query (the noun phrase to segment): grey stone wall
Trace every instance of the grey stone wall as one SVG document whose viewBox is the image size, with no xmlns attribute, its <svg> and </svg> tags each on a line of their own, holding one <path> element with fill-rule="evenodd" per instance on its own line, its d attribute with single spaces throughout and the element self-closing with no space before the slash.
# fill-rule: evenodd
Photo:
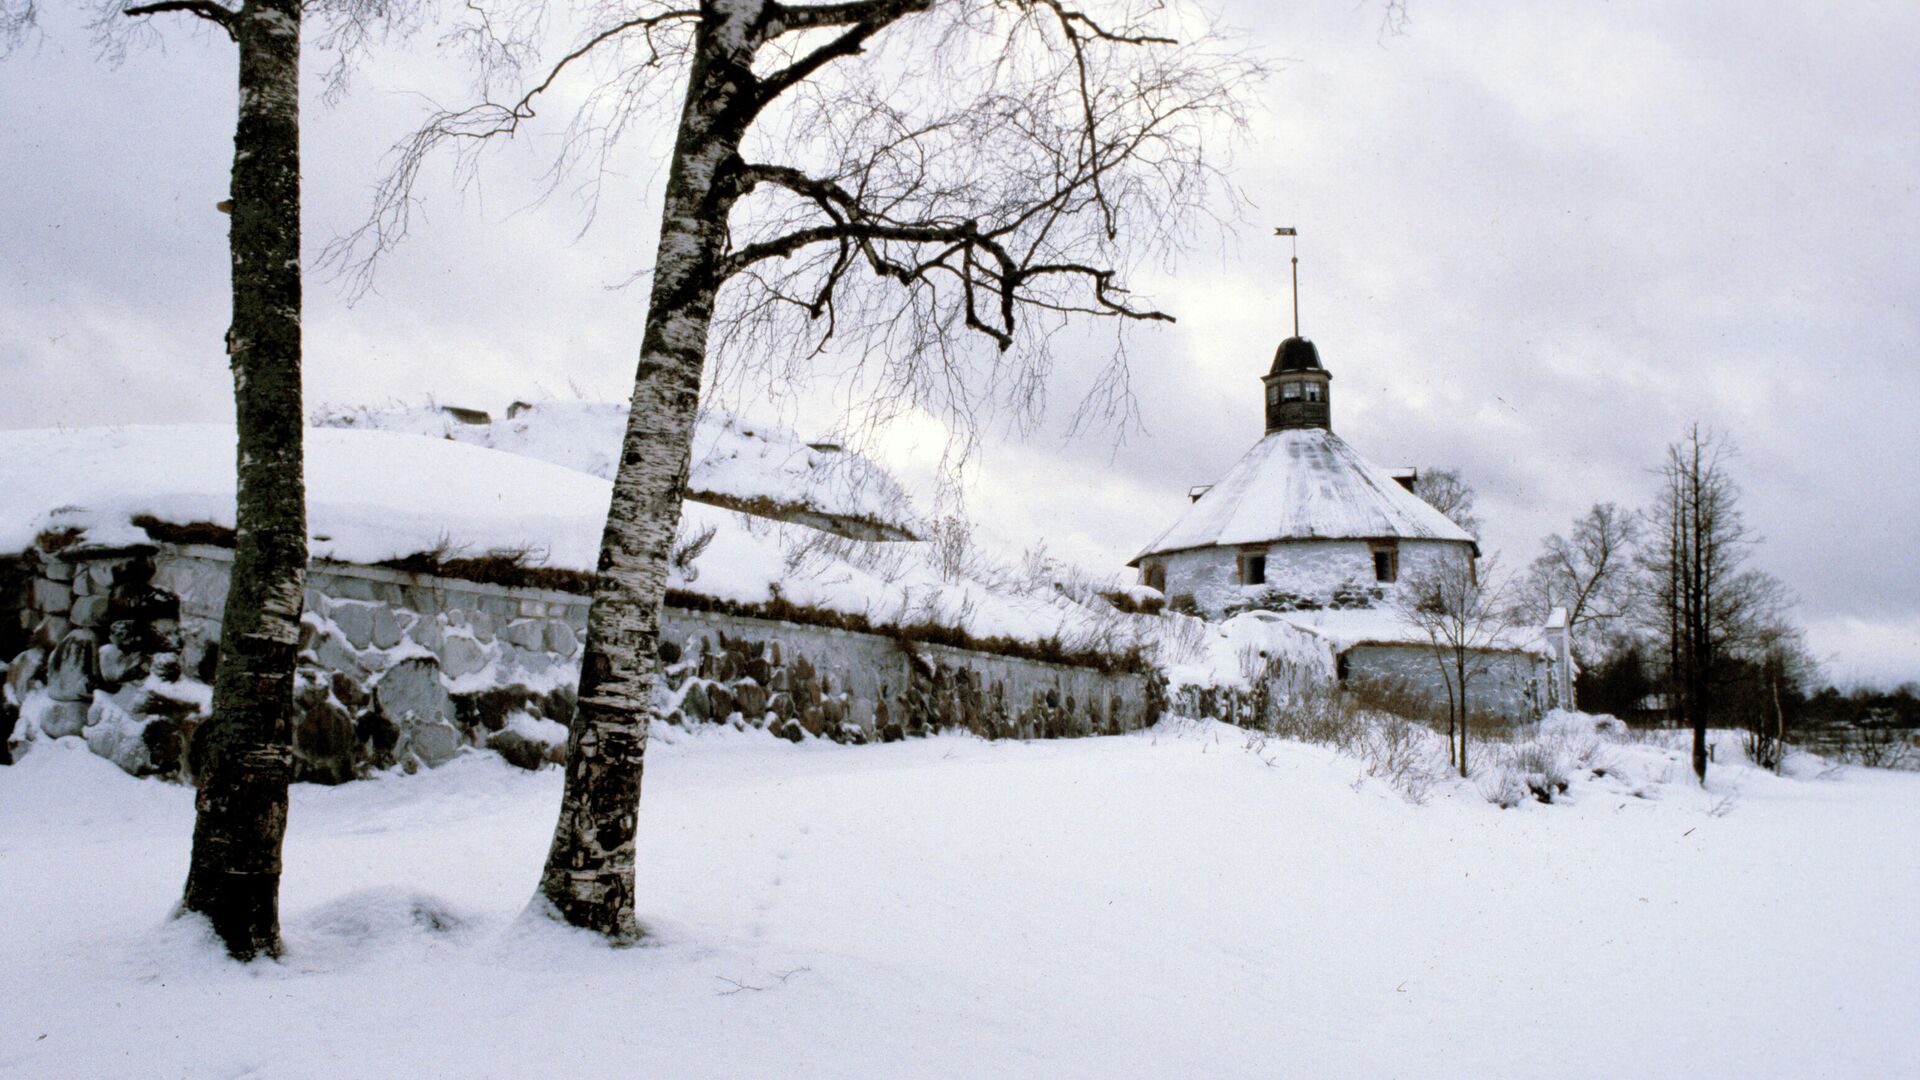
<svg viewBox="0 0 1920 1080">
<path fill-rule="evenodd" d="M 1511 722 L 1536 720 L 1553 704 L 1549 663 L 1543 658 L 1521 652 L 1488 652 L 1475 653 L 1468 681 L 1468 706 L 1470 715 Z M 1414 644 L 1362 644 L 1348 648 L 1341 656 L 1343 679 L 1349 686 L 1371 684 L 1412 693 L 1443 714 L 1447 707 L 1447 686 L 1431 647 Z"/>
<path fill-rule="evenodd" d="M 1164 706 L 1164 695 L 1150 675 L 1114 673 L 894 639 L 885 636 L 732 615 L 668 609 L 663 628 L 668 663 L 661 691 L 663 716 L 671 723 L 719 721 L 766 728 L 796 741 L 810 734 L 851 742 L 884 741 L 951 728 L 967 729 L 985 737 L 1050 738 L 1116 733 L 1152 725 Z"/>
<path fill-rule="evenodd" d="M 298 663 L 293 738 L 297 779 L 333 783 L 384 768 L 435 767 L 470 747 L 491 749 L 528 768 L 562 758 L 586 626 L 587 598 L 548 590 L 499 586 L 363 566 L 322 563 L 310 568 Z M 963 727 L 987 737 L 1062 737 L 1132 730 L 1155 722 L 1166 702 L 1157 679 L 896 640 L 891 637 L 731 615 L 667 609 L 663 629 L 661 704 L 668 723 L 720 722 L 766 729 L 796 741 L 811 735 L 858 743 Z M 27 554 L 7 605 L 27 642 L 10 663 L 0 707 L 0 747 L 6 746 L 24 707 L 37 730 L 53 736 L 83 733 L 94 748 L 134 774 L 192 775 L 192 735 L 208 710 L 232 553 L 219 547 L 156 545 L 137 549 Z"/>
</svg>

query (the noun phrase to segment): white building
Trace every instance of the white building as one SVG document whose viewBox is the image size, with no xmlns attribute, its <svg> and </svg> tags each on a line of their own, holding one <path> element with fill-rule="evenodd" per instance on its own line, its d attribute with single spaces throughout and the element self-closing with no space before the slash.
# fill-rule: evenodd
<svg viewBox="0 0 1920 1080">
<path fill-rule="evenodd" d="M 1367 460 L 1332 430 L 1329 374 L 1312 342 L 1296 335 L 1281 342 L 1264 383 L 1266 433 L 1216 484 L 1195 488 L 1185 512 L 1128 564 L 1140 569 L 1142 583 L 1165 594 L 1170 607 L 1217 619 L 1256 609 L 1270 611 L 1326 640 L 1343 680 L 1372 679 L 1396 683 L 1439 699 L 1446 691 L 1424 634 L 1397 614 L 1393 592 L 1402 582 L 1438 560 L 1459 560 L 1471 568 L 1480 553 L 1475 536 L 1412 493 L 1413 469 L 1388 470 Z M 1480 651 L 1480 666 L 1487 674 L 1472 709 L 1521 718 L 1570 700 L 1564 629 L 1524 628 L 1507 640 Z"/>
<path fill-rule="evenodd" d="M 1403 575 L 1420 563 L 1439 558 L 1473 559 L 1479 553 L 1474 537 L 1411 492 L 1412 470 L 1388 470 L 1365 459 L 1330 428 L 1330 377 L 1310 340 L 1294 336 L 1281 343 L 1264 382 L 1266 433 L 1217 483 L 1197 490 L 1187 511 L 1128 564 L 1141 568 L 1142 582 L 1163 592 L 1175 606 L 1191 606 L 1210 618 L 1253 607 L 1284 611 L 1377 606 Z"/>
</svg>

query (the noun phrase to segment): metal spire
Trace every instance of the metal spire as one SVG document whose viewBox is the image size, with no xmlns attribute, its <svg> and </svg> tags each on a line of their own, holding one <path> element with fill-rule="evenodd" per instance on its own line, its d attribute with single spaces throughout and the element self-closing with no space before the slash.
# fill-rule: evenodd
<svg viewBox="0 0 1920 1080">
<path fill-rule="evenodd" d="M 1300 337 L 1298 286 L 1297 229 L 1293 227 L 1278 227 L 1274 235 L 1290 238 L 1292 254 L 1291 262 L 1292 266 L 1293 337 Z"/>
</svg>

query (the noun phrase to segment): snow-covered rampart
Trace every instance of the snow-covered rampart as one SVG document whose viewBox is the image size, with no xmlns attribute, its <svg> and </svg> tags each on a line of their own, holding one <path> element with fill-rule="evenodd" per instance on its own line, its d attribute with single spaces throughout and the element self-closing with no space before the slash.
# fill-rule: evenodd
<svg viewBox="0 0 1920 1080">
<path fill-rule="evenodd" d="M 589 609 L 586 596 L 548 589 L 479 582 L 329 561 L 311 567 L 302 626 L 293 735 L 297 778 L 334 783 L 383 768 L 437 766 L 471 750 L 490 749 L 527 768 L 561 758 Z M 662 715 L 670 724 L 721 723 L 764 729 L 796 741 L 818 736 L 845 742 L 883 741 L 958 727 L 989 737 L 1059 737 L 1133 730 L 1155 722 L 1165 702 L 1159 679 L 1146 673 L 1108 671 L 816 625 L 760 619 L 731 612 L 667 609 L 663 625 Z M 193 734 L 208 712 L 231 554 L 218 546 L 151 542 L 118 548 L 80 547 L 27 554 L 15 622 L 30 631 L 9 664 L 0 709 L 0 738 L 9 758 L 45 738 L 81 736 L 94 751 L 136 774 L 191 775 Z"/>
</svg>

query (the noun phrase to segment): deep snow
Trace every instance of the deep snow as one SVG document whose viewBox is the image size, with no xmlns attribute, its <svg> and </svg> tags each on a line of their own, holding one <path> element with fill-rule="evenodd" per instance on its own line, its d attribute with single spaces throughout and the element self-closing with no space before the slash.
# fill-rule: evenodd
<svg viewBox="0 0 1920 1080">
<path fill-rule="evenodd" d="M 718 730 L 659 732 L 648 775 L 641 834 L 641 907 L 653 944 L 616 953 L 551 925 L 517 921 L 544 853 L 558 797 L 559 772 L 522 773 L 479 753 L 427 773 L 329 788 L 296 786 L 286 848 L 284 964 L 230 967 L 190 925 L 166 920 L 185 865 L 192 792 L 126 776 L 71 742 L 40 747 L 0 780 L 0 1077 L 693 1076 L 1890 1077 L 1919 1061 L 1920 859 L 1913 844 L 1920 776 L 1863 770 L 1780 779 L 1736 763 L 1719 766 L 1707 791 L 1690 785 L 1677 752 L 1628 743 L 1607 778 L 1582 777 L 1556 805 L 1495 810 L 1470 783 L 1445 784 L 1414 806 L 1336 752 L 1291 742 L 1252 749 L 1239 729 L 1174 721 L 1138 735 L 1032 744 L 943 737 L 855 749 Z"/>
</svg>

